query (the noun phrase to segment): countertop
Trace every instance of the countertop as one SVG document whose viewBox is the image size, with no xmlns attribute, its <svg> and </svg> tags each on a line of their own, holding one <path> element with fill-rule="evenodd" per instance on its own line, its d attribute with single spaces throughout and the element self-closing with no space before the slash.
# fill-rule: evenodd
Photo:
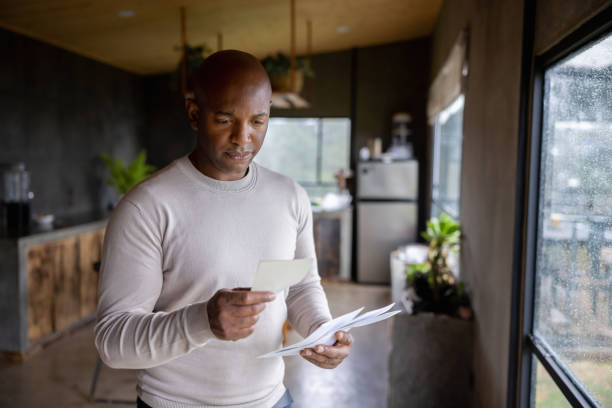
<svg viewBox="0 0 612 408">
<path fill-rule="evenodd" d="M 9 231 L 4 227 L 0 228 L 0 242 L 5 243 L 17 243 L 30 245 L 42 242 L 54 240 L 104 227 L 107 221 L 110 216 L 109 212 L 92 212 L 63 216 L 57 216 L 51 228 L 42 228 L 33 220 L 29 228 L 21 231 Z"/>
</svg>

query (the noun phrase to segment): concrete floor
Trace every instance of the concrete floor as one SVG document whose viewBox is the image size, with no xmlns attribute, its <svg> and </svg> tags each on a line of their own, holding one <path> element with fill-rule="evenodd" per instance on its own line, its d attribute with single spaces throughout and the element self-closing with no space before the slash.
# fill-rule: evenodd
<svg viewBox="0 0 612 408">
<path fill-rule="evenodd" d="M 293 395 L 295 408 L 358 407 L 368 408 L 385 407 L 387 403 L 388 357 L 390 350 L 390 321 L 385 321 L 374 325 L 353 329 L 355 341 L 351 355 L 335 370 L 320 369 L 299 357 L 285 357 L 286 369 L 285 384 Z M 96 361 L 96 354 L 93 342 L 92 325 L 90 324 L 59 340 L 23 363 L 0 362 L 0 407 L 95 407 L 102 408 L 107 407 L 130 406 L 102 403 L 92 404 L 87 402 L 92 376 Z M 383 306 L 390 302 L 390 292 L 388 287 L 333 283 L 325 283 L 325 288 L 333 315 L 337 316 L 363 306 L 368 310 Z M 127 370 L 113 370 L 104 366 L 100 375 L 96 396 L 110 399 L 135 400 L 136 371 Z M 301 338 L 293 331 L 289 331 L 289 345 Z"/>
</svg>

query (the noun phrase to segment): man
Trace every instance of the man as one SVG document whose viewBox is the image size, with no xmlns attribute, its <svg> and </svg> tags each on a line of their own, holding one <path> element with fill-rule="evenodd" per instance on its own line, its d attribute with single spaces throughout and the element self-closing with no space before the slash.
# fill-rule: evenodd
<svg viewBox="0 0 612 408">
<path fill-rule="evenodd" d="M 283 324 L 286 318 L 304 337 L 330 318 L 327 302 L 320 284 L 315 261 L 310 273 L 300 283 L 281 293 L 247 291 L 240 289 L 251 285 L 259 261 L 263 259 L 315 258 L 310 203 L 305 190 L 288 178 L 268 170 L 252 162 L 264 141 L 270 110 L 271 87 L 266 72 L 253 56 L 239 51 L 221 51 L 207 58 L 195 75 L 195 100 L 187 100 L 186 107 L 191 126 L 197 133 L 196 147 L 191 154 L 177 160 L 136 187 L 121 200 L 109 222 L 104 245 L 99 288 L 98 321 L 95 328 L 95 344 L 102 358 L 110 367 L 140 369 L 138 383 L 139 407 L 288 407 L 292 401 L 283 384 L 284 366 L 282 358 L 255 359 L 259 355 L 280 347 Z M 322 368 L 334 368 L 349 354 L 353 338 L 347 333 L 338 331 L 336 344 L 303 351 L 301 356 Z"/>
</svg>

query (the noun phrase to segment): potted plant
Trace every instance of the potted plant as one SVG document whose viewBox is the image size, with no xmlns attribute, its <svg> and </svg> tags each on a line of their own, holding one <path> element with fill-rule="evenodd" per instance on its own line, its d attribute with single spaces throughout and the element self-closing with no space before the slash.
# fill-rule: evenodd
<svg viewBox="0 0 612 408">
<path fill-rule="evenodd" d="M 155 171 L 155 167 L 146 163 L 146 150 L 141 150 L 133 162 L 126 166 L 120 158 L 111 158 L 108 154 L 103 154 L 99 157 L 106 165 L 110 173 L 110 177 L 106 180 L 107 184 L 114 187 L 119 197 L 125 194 L 134 186 L 148 177 Z"/>
<path fill-rule="evenodd" d="M 389 407 L 417 406 L 422 407 L 469 407 L 471 402 L 472 330 L 470 301 L 463 282 L 459 282 L 452 273 L 450 257 L 459 250 L 461 235 L 460 224 L 445 213 L 427 222 L 427 230 L 421 234 L 428 243 L 428 253 L 425 262 L 409 266 L 406 270 L 407 297 L 404 303 L 408 312 L 393 320 L 393 347 L 390 361 L 391 381 L 389 400 Z"/>
<path fill-rule="evenodd" d="M 270 78 L 273 91 L 278 92 L 288 92 L 299 93 L 303 86 L 304 76 L 313 77 L 314 74 L 307 59 L 302 57 L 296 59 L 295 76 L 295 80 L 292 85 L 290 72 L 291 64 L 290 58 L 279 51 L 276 56 L 269 56 L 263 59 L 261 62 Z"/>
<path fill-rule="evenodd" d="M 449 265 L 449 258 L 458 251 L 461 237 L 460 223 L 444 213 L 437 218 L 433 218 L 427 222 L 427 230 L 420 235 L 429 243 L 427 261 L 409 266 L 406 271 L 407 297 L 406 305 L 408 310 L 415 313 L 422 312 L 440 313 L 465 319 L 471 318 L 470 302 L 465 289 L 465 284 L 456 280 Z"/>
</svg>

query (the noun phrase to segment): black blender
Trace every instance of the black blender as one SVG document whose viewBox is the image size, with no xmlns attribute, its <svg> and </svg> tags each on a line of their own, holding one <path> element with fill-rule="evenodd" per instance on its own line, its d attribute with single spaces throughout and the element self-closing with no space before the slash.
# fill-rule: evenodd
<svg viewBox="0 0 612 408">
<path fill-rule="evenodd" d="M 30 190 L 30 176 L 28 171 L 26 171 L 24 163 L 16 163 L 4 171 L 3 178 L 3 193 L 2 202 L 5 226 L 8 231 L 14 233 L 19 233 L 26 232 L 29 228 L 31 217 L 31 201 L 33 194 Z"/>
</svg>

